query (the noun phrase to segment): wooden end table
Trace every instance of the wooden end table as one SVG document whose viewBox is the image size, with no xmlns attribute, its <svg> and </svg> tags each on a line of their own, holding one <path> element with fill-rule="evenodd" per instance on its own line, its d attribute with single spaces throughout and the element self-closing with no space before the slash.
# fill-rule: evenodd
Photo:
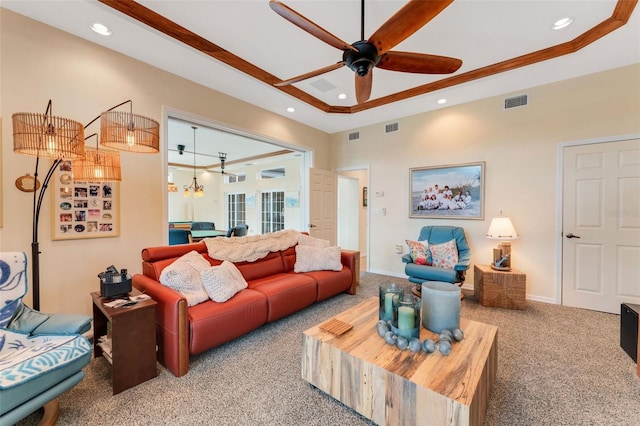
<svg viewBox="0 0 640 426">
<path fill-rule="evenodd" d="M 492 391 L 497 369 L 497 327 L 462 318 L 460 324 L 465 334 L 464 340 L 453 344 L 451 355 L 445 356 L 437 352 L 430 354 L 424 352 L 416 353 L 388 345 L 376 332 L 379 302 L 378 297 L 373 297 L 333 317 L 354 327 L 340 336 L 322 330 L 319 325 L 305 331 L 303 337 L 302 364 L 302 378 L 308 382 L 379 425 L 482 425 L 488 401 Z M 436 334 L 422 327 L 420 339 L 436 338 Z"/>
<path fill-rule="evenodd" d="M 112 386 L 114 395 L 157 376 L 155 311 L 157 303 L 151 299 L 139 302 L 135 305 L 127 307 L 111 308 L 103 304 L 114 299 L 102 298 L 99 292 L 92 292 L 91 295 L 93 299 L 94 353 L 95 358 L 103 355 L 103 349 L 98 345 L 100 337 L 108 334 L 109 324 L 112 341 L 112 350 L 111 361 L 108 356 L 104 356 L 112 365 Z M 141 294 L 135 288 L 129 295 Z"/>
<path fill-rule="evenodd" d="M 526 275 L 523 273 L 514 269 L 510 271 L 503 271 L 495 270 L 488 265 L 474 265 L 474 289 L 475 295 L 481 305 L 488 307 L 495 307 L 511 309 L 526 309 Z"/>
</svg>

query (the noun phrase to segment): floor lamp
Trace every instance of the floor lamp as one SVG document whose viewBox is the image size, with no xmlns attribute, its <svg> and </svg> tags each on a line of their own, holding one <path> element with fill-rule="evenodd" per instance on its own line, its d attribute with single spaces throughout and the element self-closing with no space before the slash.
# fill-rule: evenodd
<svg viewBox="0 0 640 426">
<path fill-rule="evenodd" d="M 73 120 L 52 115 L 52 103 L 50 99 L 44 114 L 26 113 L 16 113 L 12 115 L 13 129 L 13 150 L 17 153 L 35 156 L 36 160 L 33 187 L 32 269 L 32 285 L 33 309 L 40 310 L 40 286 L 38 224 L 43 199 L 50 180 L 56 169 L 63 160 L 76 160 L 74 181 L 120 181 L 121 177 L 119 154 L 111 151 L 100 151 L 96 142 L 96 150 L 85 151 L 84 129 L 101 117 L 101 133 L 100 144 L 120 150 L 134 152 L 155 153 L 159 152 L 159 122 L 130 112 L 112 111 L 128 102 L 132 105 L 131 99 L 111 108 L 94 119 L 85 126 Z M 53 163 L 47 173 L 40 187 L 38 187 L 38 169 L 40 157 L 53 159 Z M 88 137 L 97 136 L 96 132 Z"/>
<path fill-rule="evenodd" d="M 33 190 L 33 204 L 32 241 L 31 245 L 32 255 L 32 285 L 33 309 L 40 310 L 39 250 L 38 231 L 39 215 L 43 199 L 50 180 L 55 170 L 64 158 L 74 159 L 84 157 L 85 153 L 84 136 L 84 128 L 81 123 L 65 118 L 52 116 L 52 102 L 50 99 L 44 114 L 28 113 L 16 113 L 12 115 L 13 133 L 13 149 L 15 153 L 36 156 Z M 38 190 L 38 170 L 41 157 L 54 160 Z"/>
</svg>

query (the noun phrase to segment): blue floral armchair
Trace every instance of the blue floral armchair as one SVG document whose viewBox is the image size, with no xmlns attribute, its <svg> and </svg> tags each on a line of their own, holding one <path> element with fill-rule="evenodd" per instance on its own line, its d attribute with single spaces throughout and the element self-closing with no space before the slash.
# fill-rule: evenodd
<svg viewBox="0 0 640 426">
<path fill-rule="evenodd" d="M 54 424 L 57 418 L 59 407 L 56 398 L 79 383 L 85 377 L 82 369 L 90 362 L 92 350 L 91 343 L 80 334 L 89 330 L 91 318 L 84 315 L 58 314 L 50 315 L 36 311 L 23 304 L 22 299 L 27 291 L 26 269 L 27 263 L 25 254 L 20 252 L 2 252 L 0 256 L 0 425 L 13 424 L 44 406 L 47 424 Z"/>
<path fill-rule="evenodd" d="M 464 281 L 466 272 L 469 268 L 471 263 L 471 252 L 465 236 L 464 229 L 460 227 L 446 226 L 424 226 L 421 231 L 417 241 L 428 241 L 429 245 L 445 243 L 455 239 L 458 252 L 458 262 L 454 265 L 453 269 L 449 269 L 433 266 L 415 264 L 410 254 L 403 255 L 402 260 L 405 264 L 405 273 L 408 277 L 409 281 L 417 284 L 421 284 L 425 281 L 439 281 L 452 283 L 461 285 Z"/>
</svg>

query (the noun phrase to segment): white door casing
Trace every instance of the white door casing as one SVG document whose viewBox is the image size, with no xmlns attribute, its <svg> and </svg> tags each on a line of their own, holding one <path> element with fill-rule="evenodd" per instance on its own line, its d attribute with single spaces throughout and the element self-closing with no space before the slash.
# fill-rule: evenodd
<svg viewBox="0 0 640 426">
<path fill-rule="evenodd" d="M 334 172 L 313 168 L 309 168 L 309 194 L 310 198 L 309 219 L 309 234 L 314 237 L 329 240 L 332 245 L 336 245 L 337 235 L 337 178 Z"/>
<path fill-rule="evenodd" d="M 562 305 L 572 306 L 612 313 L 620 313 L 620 303 L 640 303 L 640 139 L 571 146 L 564 147 L 563 152 L 562 281 Z"/>
<path fill-rule="evenodd" d="M 337 245 L 344 249 L 358 251 L 359 249 L 359 231 L 360 227 L 359 220 L 359 206 L 360 202 L 359 189 L 359 180 L 355 178 L 338 175 L 337 190 Z"/>
</svg>

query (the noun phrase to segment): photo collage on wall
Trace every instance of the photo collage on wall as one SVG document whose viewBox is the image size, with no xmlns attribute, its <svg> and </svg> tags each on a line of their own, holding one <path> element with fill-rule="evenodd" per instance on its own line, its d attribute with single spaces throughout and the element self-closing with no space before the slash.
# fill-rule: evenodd
<svg viewBox="0 0 640 426">
<path fill-rule="evenodd" d="M 71 160 L 63 160 L 58 167 L 52 180 L 55 181 L 53 195 L 53 239 L 68 239 L 114 237 L 119 235 L 118 216 L 118 188 L 116 182 L 73 182 L 73 165 Z"/>
</svg>

